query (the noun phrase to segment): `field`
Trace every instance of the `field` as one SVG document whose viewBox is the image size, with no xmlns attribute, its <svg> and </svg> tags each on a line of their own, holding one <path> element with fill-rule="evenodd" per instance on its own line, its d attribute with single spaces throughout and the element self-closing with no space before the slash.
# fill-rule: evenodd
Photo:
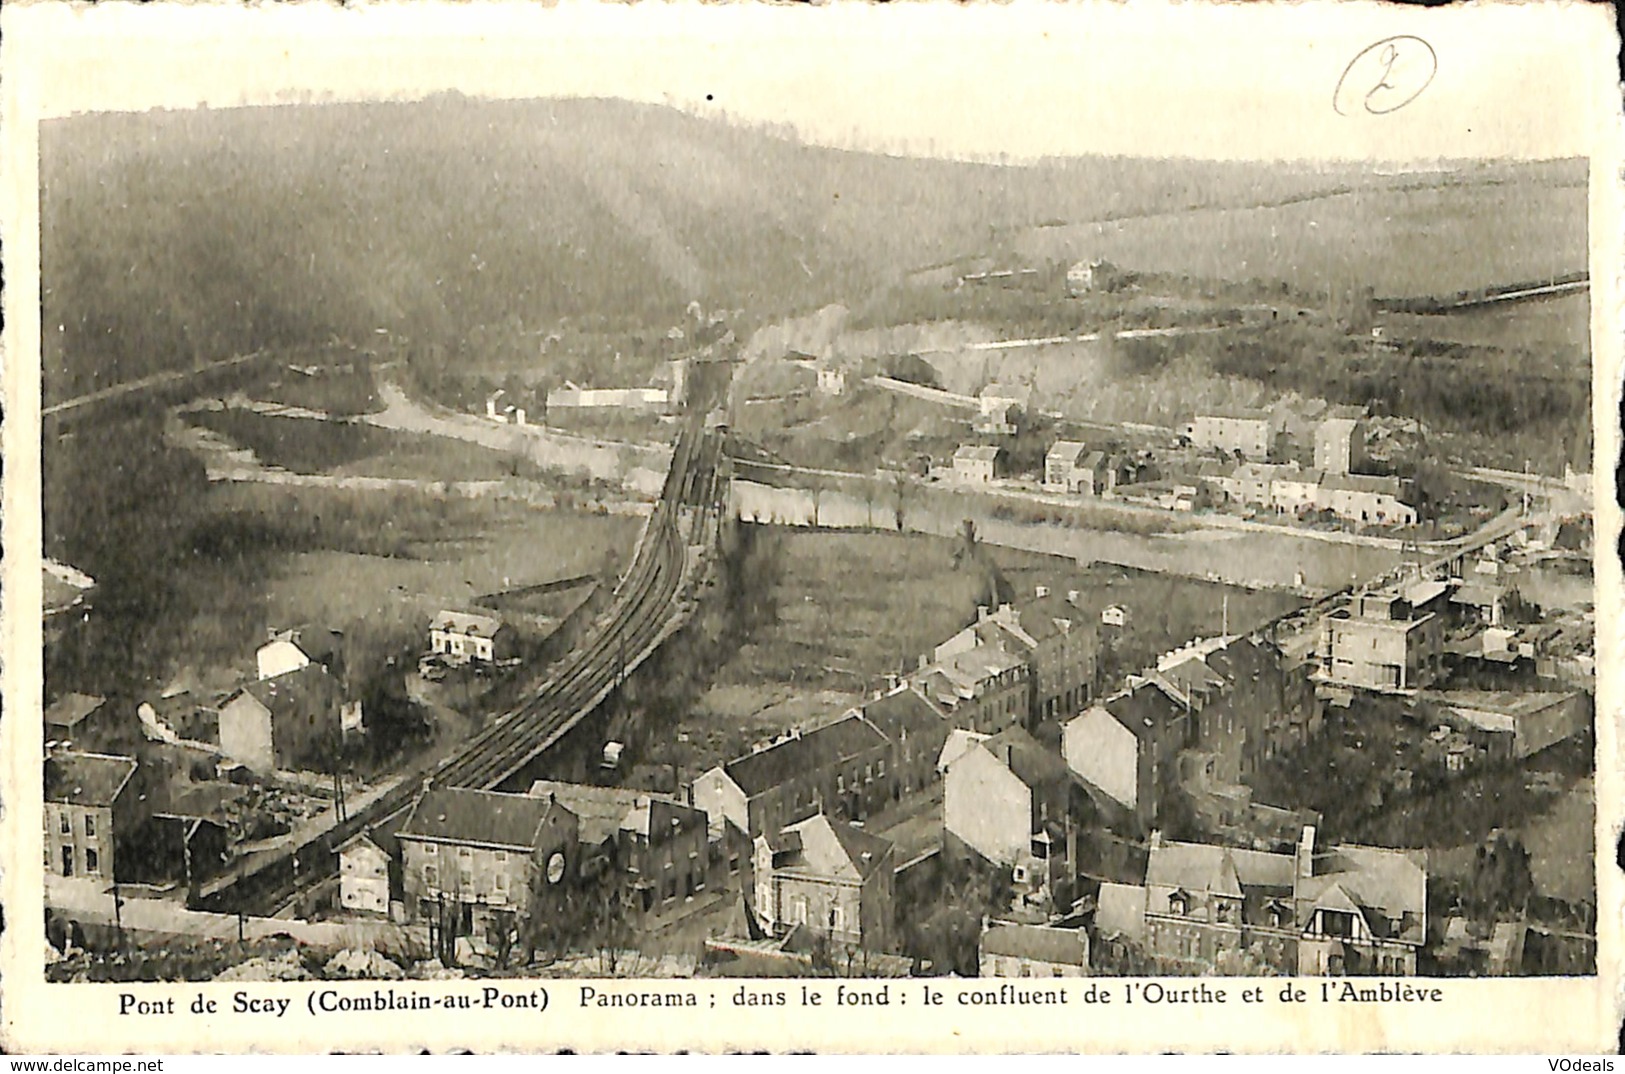
<svg viewBox="0 0 1625 1074">
<path fill-rule="evenodd" d="M 579 574 L 618 570 L 629 558 L 640 522 L 636 518 L 531 509 L 509 501 L 441 501 L 409 495 L 348 494 L 334 491 L 244 486 L 216 490 L 209 507 L 221 526 L 235 527 L 237 550 L 216 560 L 198 558 L 171 576 L 174 587 L 199 590 L 190 616 L 165 646 L 176 667 L 211 680 L 223 666 L 245 671 L 251 665 L 253 646 L 267 628 L 316 623 L 340 629 L 370 652 L 386 652 L 418 642 L 429 618 L 443 607 L 467 607 L 477 594 Z M 272 522 L 257 531 L 254 518 L 305 519 L 316 524 L 296 532 Z"/>
<path fill-rule="evenodd" d="M 522 466 L 516 457 L 460 440 L 390 430 L 356 422 L 338 422 L 279 416 L 235 408 L 197 411 L 186 416 L 189 423 L 214 431 L 237 445 L 252 451 L 262 464 L 299 473 L 407 477 L 433 481 L 498 479 L 515 475 Z"/>
<path fill-rule="evenodd" d="M 1490 285 L 1528 281 L 1583 269 L 1587 262 L 1587 192 L 1583 175 L 1553 174 L 1507 182 L 1452 177 L 1406 190 L 1363 190 L 1260 208 L 1195 210 L 1078 227 L 1034 229 L 1025 234 L 1015 249 L 1033 260 L 1103 257 L 1129 270 L 1234 280 L 1254 279 L 1283 282 L 1300 291 L 1319 294 L 1354 287 L 1372 287 L 1378 296 L 1406 297 L 1444 294 Z"/>
</svg>

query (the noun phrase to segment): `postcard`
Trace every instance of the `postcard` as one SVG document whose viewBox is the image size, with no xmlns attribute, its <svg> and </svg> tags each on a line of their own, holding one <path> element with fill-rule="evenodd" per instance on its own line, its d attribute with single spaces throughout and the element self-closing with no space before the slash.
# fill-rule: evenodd
<svg viewBox="0 0 1625 1074">
<path fill-rule="evenodd" d="M 6 5 L 1 56 L 5 148 L 3 901 L 1 1039 L 9 1052 L 611 1051 L 1030 1052 L 1591 1052 L 1614 1049 L 1621 1022 L 1619 441 L 1621 118 L 1613 27 L 1597 7 L 1500 3 L 1445 10 L 1374 4 L 598 4 Z"/>
</svg>

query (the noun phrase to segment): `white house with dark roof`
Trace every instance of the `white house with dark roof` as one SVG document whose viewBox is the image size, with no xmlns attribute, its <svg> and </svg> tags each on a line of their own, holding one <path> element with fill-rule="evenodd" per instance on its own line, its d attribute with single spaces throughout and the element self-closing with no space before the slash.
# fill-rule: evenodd
<svg viewBox="0 0 1625 1074">
<path fill-rule="evenodd" d="M 574 880 L 578 848 L 579 818 L 554 797 L 438 787 L 426 791 L 399 832 L 407 916 L 412 921 L 450 920 L 462 934 L 482 934 L 496 912 L 529 915 L 533 892 L 543 885 L 564 885 Z"/>
<path fill-rule="evenodd" d="M 317 663 L 341 680 L 344 673 L 342 657 L 343 635 L 339 631 L 316 628 L 301 627 L 287 630 L 272 631 L 268 640 L 256 650 L 256 663 L 258 679 L 270 679 Z"/>
<path fill-rule="evenodd" d="M 957 449 L 953 458 L 953 471 L 957 479 L 972 483 L 988 484 L 1001 475 L 1001 464 L 1004 453 L 1002 448 L 995 445 L 980 445 L 964 444 Z"/>
<path fill-rule="evenodd" d="M 104 696 L 75 693 L 67 693 L 54 701 L 44 709 L 44 734 L 46 742 L 64 742 L 89 743 L 112 732 L 112 712 Z"/>
<path fill-rule="evenodd" d="M 492 663 L 510 658 L 513 650 L 514 632 L 499 616 L 443 609 L 431 622 L 429 633 L 430 651 L 457 664 L 469 662 Z"/>
</svg>

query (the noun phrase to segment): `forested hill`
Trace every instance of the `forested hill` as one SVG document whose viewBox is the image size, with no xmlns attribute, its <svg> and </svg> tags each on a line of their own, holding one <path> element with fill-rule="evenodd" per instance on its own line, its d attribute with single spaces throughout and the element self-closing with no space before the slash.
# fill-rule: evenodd
<svg viewBox="0 0 1625 1074">
<path fill-rule="evenodd" d="M 57 398 L 161 369 L 258 349 L 368 340 L 379 326 L 416 341 L 455 345 L 476 330 L 534 332 L 568 318 L 618 325 L 666 326 L 691 299 L 766 316 L 857 295 L 914 267 L 992 246 L 1014 228 L 1303 195 L 1350 179 L 1317 170 L 1106 158 L 1012 167 L 900 158 L 808 146 L 767 131 L 646 105 L 600 100 L 489 102 L 451 96 L 420 103 L 333 104 L 72 117 L 42 126 L 42 253 L 47 397 Z"/>
</svg>

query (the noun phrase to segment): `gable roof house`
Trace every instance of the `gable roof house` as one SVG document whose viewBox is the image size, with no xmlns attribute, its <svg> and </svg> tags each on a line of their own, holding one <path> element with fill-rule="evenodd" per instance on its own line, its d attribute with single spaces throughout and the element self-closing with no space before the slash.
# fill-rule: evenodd
<svg viewBox="0 0 1625 1074">
<path fill-rule="evenodd" d="M 713 826 L 723 819 L 752 838 L 821 812 L 858 819 L 881 807 L 890 795 L 885 768 L 892 746 L 885 735 L 863 718 L 851 712 L 826 725 L 805 732 L 795 731 L 770 745 L 707 771 L 693 782 L 693 802 L 710 816 Z"/>
<path fill-rule="evenodd" d="M 281 769 L 295 769 L 331 758 L 344 734 L 342 692 L 339 682 L 320 663 L 310 663 L 297 669 L 244 685 L 221 706 L 219 714 L 220 745 L 223 753 L 252 770 L 263 773 Z"/>
<path fill-rule="evenodd" d="M 885 774 L 890 784 L 890 793 L 895 800 L 934 781 L 937 774 L 937 764 L 952 727 L 942 712 L 910 684 L 902 683 L 850 710 L 866 720 L 884 735 L 890 743 L 890 762 Z"/>
<path fill-rule="evenodd" d="M 1134 830 L 1149 831 L 1167 807 L 1165 799 L 1177 781 L 1177 755 L 1190 743 L 1191 714 L 1162 687 L 1144 678 L 1134 677 L 1126 689 L 1101 700 L 1063 726 L 1062 750 L 1068 767 L 1094 792 L 1095 801 L 1104 807 L 1109 818 Z"/>
<path fill-rule="evenodd" d="M 458 664 L 470 662 L 492 663 L 507 659 L 513 655 L 515 636 L 513 628 L 496 615 L 442 609 L 431 622 L 429 632 L 430 651 Z"/>
<path fill-rule="evenodd" d="M 909 683 L 945 714 L 951 726 L 992 734 L 1026 721 L 1032 706 L 1032 684 L 1030 668 L 1024 657 L 1005 648 L 1001 638 L 985 641 L 972 629 L 955 636 L 936 648 L 931 657 L 922 656 L 919 668 L 908 677 Z"/>
<path fill-rule="evenodd" d="M 1060 758 L 1019 727 L 1012 727 L 972 746 L 950 764 L 944 782 L 943 821 L 947 846 L 1011 869 L 1018 899 L 1033 905 L 1047 904 L 1063 881 L 1070 881 L 1078 827 L 1089 820 L 1083 791 Z"/>
<path fill-rule="evenodd" d="M 339 631 L 321 628 L 302 627 L 271 632 L 268 640 L 255 651 L 258 679 L 270 679 L 314 664 L 320 665 L 342 682 L 344 677 L 343 650 L 343 635 Z"/>
<path fill-rule="evenodd" d="M 1380 974 L 1415 975 L 1418 955 L 1426 939 L 1427 852 L 1344 844 L 1316 853 L 1314 827 L 1305 827 L 1295 858 L 1295 884 L 1296 924 L 1302 934 L 1298 951 L 1299 975 Z"/>
<path fill-rule="evenodd" d="M 132 855 L 120 852 L 152 815 L 153 804 L 137 776 L 139 764 L 131 757 L 56 749 L 45 758 L 43 771 L 45 860 L 47 873 L 59 876 L 123 880 L 132 876 Z"/>
<path fill-rule="evenodd" d="M 45 708 L 43 716 L 45 742 L 86 744 L 99 743 L 109 738 L 115 730 L 114 711 L 105 697 L 70 692 L 58 698 Z"/>
<path fill-rule="evenodd" d="M 1282 972 L 1289 972 L 1296 962 L 1294 893 L 1295 861 L 1292 855 L 1194 843 L 1164 842 L 1154 837 L 1149 851 L 1146 879 L 1146 942 L 1153 956 L 1199 971 L 1235 969 L 1244 950 Z"/>
<path fill-rule="evenodd" d="M 401 845 L 403 882 L 409 920 L 420 921 L 439 917 L 462 935 L 483 935 L 495 912 L 531 913 L 533 896 L 541 884 L 562 885 L 576 873 L 579 819 L 554 796 L 537 796 L 460 788 L 430 787 L 419 799 L 396 837 Z M 441 917 L 450 906 L 452 919 Z"/>
<path fill-rule="evenodd" d="M 781 936 L 796 929 L 880 953 L 889 949 L 893 913 L 895 852 L 891 842 L 819 813 L 773 834 L 756 837 L 753 858 L 752 909 L 769 935 Z"/>
</svg>

